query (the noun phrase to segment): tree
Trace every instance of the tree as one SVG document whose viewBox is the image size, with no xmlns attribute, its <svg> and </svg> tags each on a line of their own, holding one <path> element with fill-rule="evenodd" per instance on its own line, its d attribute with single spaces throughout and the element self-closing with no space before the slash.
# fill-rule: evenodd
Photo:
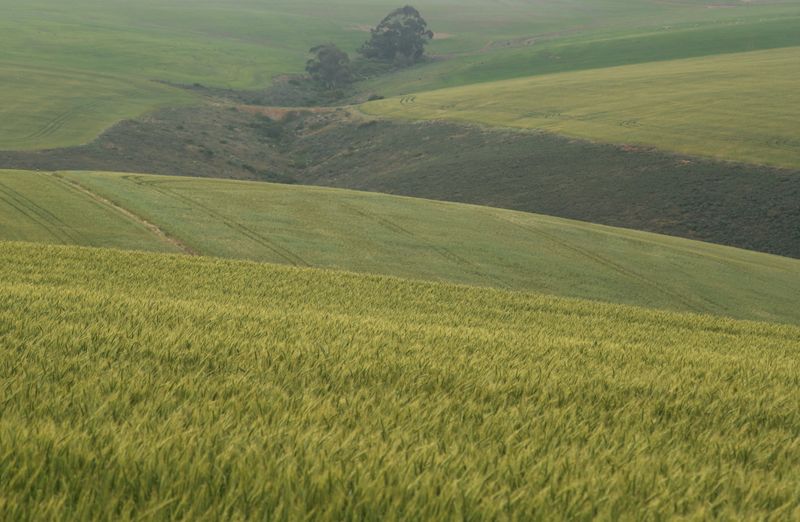
<svg viewBox="0 0 800 522">
<path fill-rule="evenodd" d="M 391 62 L 402 65 L 410 65 L 419 61 L 424 56 L 425 46 L 433 39 L 433 32 L 427 28 L 427 22 L 423 19 L 418 10 L 408 5 L 393 11 L 381 21 L 377 27 L 371 30 L 371 38 L 358 50 L 365 58 Z"/>
<path fill-rule="evenodd" d="M 314 54 L 314 57 L 307 61 L 306 70 L 312 79 L 327 89 L 336 89 L 353 82 L 353 75 L 349 57 L 347 53 L 341 50 L 334 44 L 323 44 L 310 49 L 310 53 Z"/>
</svg>

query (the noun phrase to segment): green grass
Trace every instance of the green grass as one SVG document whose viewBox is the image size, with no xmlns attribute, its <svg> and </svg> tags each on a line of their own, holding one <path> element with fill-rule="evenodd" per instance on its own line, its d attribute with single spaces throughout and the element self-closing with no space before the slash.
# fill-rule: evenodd
<svg viewBox="0 0 800 522">
<path fill-rule="evenodd" d="M 593 140 L 651 146 L 682 153 L 785 167 L 800 168 L 800 92 L 795 88 L 800 79 L 800 47 L 782 49 L 547 75 L 446 89 L 369 103 L 363 106 L 366 113 L 406 118 L 463 120 L 510 127 L 542 129 Z"/>
<path fill-rule="evenodd" d="M 7 101 L 0 110 L 0 150 L 37 149 L 83 144 L 120 119 L 142 114 L 159 106 L 189 101 L 183 93 L 167 90 L 153 80 L 254 90 L 268 86 L 276 75 L 302 72 L 309 47 L 330 40 L 353 52 L 367 36 L 365 29 L 376 24 L 389 10 L 399 5 L 393 0 L 350 0 L 333 3 L 319 0 L 199 0 L 188 3 L 183 0 L 28 0 L 0 0 L 0 48 L 4 49 L 0 71 L 0 96 Z M 448 37 L 432 43 L 431 54 L 449 58 L 363 86 L 389 94 L 538 73 L 800 44 L 796 24 L 800 11 L 795 3 L 769 2 L 726 9 L 708 8 L 717 2 L 707 1 L 690 4 L 609 0 L 558 2 L 530 0 L 497 3 L 480 0 L 427 0 L 416 4 L 437 32 Z M 530 47 L 523 44 L 532 38 L 537 42 Z"/>
<path fill-rule="evenodd" d="M 197 0 L 188 8 L 184 0 L 74 0 L 67 4 L 57 0 L 32 0 L 22 3 L 11 0 L 0 0 L 4 16 L 0 24 L 0 35 L 5 61 L 79 69 L 93 72 L 249 89 L 266 85 L 274 74 L 302 71 L 309 46 L 331 40 L 352 52 L 368 37 L 366 30 L 399 4 L 393 0 L 345 0 L 334 4 L 319 0 Z M 655 2 L 638 3 L 616 0 L 580 0 L 567 3 L 537 0 L 491 3 L 480 0 L 425 0 L 416 4 L 433 29 L 450 37 L 433 42 L 430 52 L 438 54 L 479 52 L 492 42 L 543 35 L 573 38 L 592 34 L 613 35 L 664 32 L 666 23 L 678 31 L 700 23 L 713 29 L 722 24 L 754 22 L 800 15 L 797 5 L 771 2 L 735 9 L 708 9 L 711 0 L 688 5 L 662 4 Z"/>
<path fill-rule="evenodd" d="M 341 190 L 246 182 L 107 173 L 62 173 L 61 179 L 77 183 L 86 190 L 87 206 L 97 197 L 109 200 L 179 241 L 185 250 L 213 256 L 363 272 L 512 289 L 677 310 L 705 312 L 741 318 L 800 323 L 797 297 L 800 293 L 800 261 L 687 240 L 505 210 Z M 44 200 L 39 186 L 64 187 L 65 194 L 76 195 L 73 184 L 57 184 L 48 173 L 0 172 L 0 181 L 35 203 L 63 216 L 69 228 L 69 215 L 81 223 L 85 216 L 71 208 L 62 208 L 55 194 Z M 2 224 L 0 239 L 34 237 L 30 229 L 38 225 L 14 215 Z M 155 235 L 149 247 L 174 248 Z M 42 231 L 38 238 L 47 242 L 94 244 L 52 239 Z M 116 246 L 139 248 L 139 238 L 126 244 L 120 236 Z"/>
<path fill-rule="evenodd" d="M 800 409 L 800 332 L 797 328 L 465 287 L 233 261 L 2 242 L 0 246 L 0 518 L 7 520 L 209 520 L 213 519 L 330 520 L 491 520 L 685 519 L 790 520 L 800 516 Z"/>
<path fill-rule="evenodd" d="M 165 252 L 179 252 L 177 248 L 155 236 L 145 225 L 129 218 L 111 207 L 91 198 L 57 177 L 32 173 L 17 173 L 0 171 L 0 237 L 4 240 L 10 240 L 64 244 L 75 244 L 87 246 L 124 248 Z"/>
<path fill-rule="evenodd" d="M 353 48 L 363 36 L 326 17 L 307 16 L 245 1 L 216 2 L 148 1 L 133 2 L 85 0 L 73 1 L 35 0 L 23 3 L 0 0 L 0 8 L 4 15 L 0 23 L 0 47 L 4 52 L 0 70 L 0 97 L 14 102 L 0 108 L 0 149 L 10 150 L 52 148 L 81 144 L 94 138 L 104 129 L 121 119 L 136 116 L 163 105 L 175 105 L 192 100 L 185 92 L 153 82 L 201 83 L 234 88 L 256 88 L 268 86 L 274 75 L 301 71 L 305 63 L 307 50 L 318 39 L 335 39 Z"/>
<path fill-rule="evenodd" d="M 366 92 L 376 92 L 386 96 L 414 93 L 464 85 L 555 73 L 723 54 L 796 46 L 800 45 L 800 32 L 796 30 L 800 22 L 800 7 L 777 18 L 762 18 L 750 17 L 701 23 L 688 23 L 612 31 L 579 33 L 556 37 L 531 38 L 527 43 L 514 42 L 486 52 L 467 52 L 443 61 L 437 61 L 370 80 L 359 88 Z"/>
<path fill-rule="evenodd" d="M 72 146 L 90 142 L 100 133 L 116 121 L 137 116 L 156 107 L 183 105 L 193 100 L 188 94 L 156 83 L 91 73 L 53 68 L 41 68 L 0 63 L 0 99 L 11 101 L 0 104 L 0 150 L 28 150 Z"/>
</svg>

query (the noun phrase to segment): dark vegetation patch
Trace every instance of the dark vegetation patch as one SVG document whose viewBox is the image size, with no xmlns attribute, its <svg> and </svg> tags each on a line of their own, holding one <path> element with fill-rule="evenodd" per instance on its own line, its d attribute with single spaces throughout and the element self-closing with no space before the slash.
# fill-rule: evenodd
<svg viewBox="0 0 800 522">
<path fill-rule="evenodd" d="M 264 106 L 293 107 L 307 107 L 328 106 L 340 104 L 343 99 L 355 100 L 355 92 L 349 87 L 343 89 L 333 90 L 325 88 L 303 75 L 286 75 L 275 78 L 269 88 L 258 90 L 240 90 L 206 86 L 198 83 L 192 84 L 182 84 L 166 83 L 174 87 L 178 87 L 208 98 L 215 101 L 221 100 L 228 103 Z"/>
<path fill-rule="evenodd" d="M 358 51 L 361 57 L 352 61 L 347 53 L 331 43 L 320 44 L 310 49 L 310 58 L 306 64 L 306 75 L 286 75 L 275 78 L 267 89 L 247 91 L 205 86 L 199 83 L 185 84 L 163 83 L 190 91 L 216 101 L 223 100 L 229 103 L 275 107 L 309 107 L 330 106 L 382 99 L 381 95 L 364 91 L 355 87 L 356 82 L 373 78 L 428 60 L 424 49 L 434 36 L 421 14 L 414 7 L 407 6 L 391 11 L 370 33 L 370 37 Z"/>
<path fill-rule="evenodd" d="M 90 144 L 78 147 L 30 152 L 0 152 L 0 166 L 38 170 L 89 170 L 133 172 L 255 180 L 262 179 L 273 180 L 277 178 L 294 181 L 288 174 L 294 171 L 284 151 L 284 122 L 289 123 L 297 116 L 288 116 L 287 112 L 271 112 L 272 117 L 263 111 L 241 109 L 234 106 L 209 106 L 163 109 L 140 119 L 124 121 L 111 128 Z"/>
<path fill-rule="evenodd" d="M 352 72 L 357 83 L 341 85 L 334 88 L 327 87 L 314 80 L 307 75 L 285 75 L 274 78 L 270 86 L 259 90 L 241 90 L 207 86 L 199 83 L 185 84 L 166 82 L 161 83 L 182 89 L 204 97 L 213 102 L 221 101 L 226 103 L 268 107 L 333 107 L 345 104 L 356 104 L 385 98 L 381 95 L 370 91 L 361 86 L 358 82 L 387 74 L 397 70 L 396 66 L 373 60 L 358 60 L 351 64 Z M 428 61 L 428 58 L 423 58 L 419 61 Z"/>
<path fill-rule="evenodd" d="M 410 123 L 366 120 L 343 109 L 289 111 L 264 108 L 210 105 L 196 108 L 166 109 L 140 120 L 122 122 L 87 146 L 39 152 L 0 152 L 0 168 L 53 170 L 104 170 L 243 179 L 331 186 L 501 207 L 697 239 L 800 258 L 800 172 L 706 160 L 638 148 L 591 143 L 548 134 L 500 130 L 450 123 Z"/>
</svg>

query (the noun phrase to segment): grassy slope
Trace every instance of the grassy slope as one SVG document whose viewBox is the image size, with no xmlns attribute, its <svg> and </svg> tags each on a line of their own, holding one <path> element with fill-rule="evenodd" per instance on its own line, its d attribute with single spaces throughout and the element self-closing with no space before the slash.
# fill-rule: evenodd
<svg viewBox="0 0 800 522">
<path fill-rule="evenodd" d="M 367 37 L 364 28 L 374 24 L 397 3 L 391 0 L 323 2 L 316 0 L 228 0 L 199 0 L 188 5 L 184 0 L 76 0 L 66 3 L 59 0 L 0 0 L 0 48 L 4 49 L 0 71 L 0 97 L 15 100 L 0 109 L 0 150 L 33 149 L 82 144 L 115 122 L 158 106 L 189 101 L 185 95 L 151 83 L 156 80 L 250 89 L 265 87 L 275 75 L 302 71 L 308 47 L 323 41 L 334 41 L 352 52 Z M 428 0 L 417 4 L 435 29 L 448 37 L 432 43 L 432 53 L 456 59 L 410 70 L 364 88 L 400 92 L 452 82 L 469 83 L 550 70 L 566 70 L 683 56 L 800 44 L 790 18 L 798 16 L 797 5 L 769 2 L 732 9 L 708 9 L 709 2 L 690 4 L 604 0 L 562 2 L 527 0 L 498 3 L 481 0 Z M 523 46 L 531 36 L 538 42 L 532 47 Z"/>
<path fill-rule="evenodd" d="M 57 177 L 32 173 L 13 173 L 0 171 L 0 236 L 4 240 L 57 243 L 101 247 L 110 247 L 169 252 L 178 252 L 177 248 L 157 237 L 141 223 L 127 217 L 110 207 L 92 199 Z"/>
<path fill-rule="evenodd" d="M 366 122 L 361 118 L 350 118 L 350 111 L 309 114 L 283 123 L 279 136 L 254 113 L 207 105 L 162 110 L 143 119 L 121 123 L 88 146 L 35 152 L 0 152 L 0 168 L 49 171 L 54 170 L 140 172 L 168 175 L 302 183 L 491 206 L 647 231 L 800 258 L 800 171 L 711 160 L 574 139 L 553 134 L 448 122 L 389 120 Z"/>
<path fill-rule="evenodd" d="M 786 5 L 786 12 L 780 15 L 770 11 L 764 18 L 747 10 L 744 16 L 710 22 L 703 20 L 699 13 L 694 13 L 697 18 L 694 22 L 673 24 L 668 20 L 656 27 L 638 27 L 596 32 L 588 31 L 557 37 L 534 37 L 521 43 L 515 40 L 483 52 L 468 52 L 443 61 L 434 61 L 415 68 L 404 70 L 368 81 L 360 89 L 391 96 L 471 84 L 562 72 L 610 67 L 615 66 L 796 46 L 800 45 L 800 34 L 797 30 L 800 19 L 800 5 Z"/>
<path fill-rule="evenodd" d="M 90 142 L 102 131 L 116 121 L 137 116 L 146 110 L 158 107 L 183 105 L 192 101 L 190 96 L 178 90 L 155 83 L 100 74 L 55 68 L 39 68 L 15 64 L 0 64 L 0 99 L 11 101 L 0 104 L 0 150 L 26 150 L 72 146 Z"/>
<path fill-rule="evenodd" d="M 623 519 L 659 518 L 792 519 L 800 516 L 800 446 L 796 443 L 800 424 L 800 329 L 790 327 L 653 311 L 588 302 L 376 277 L 198 258 L 0 243 L 0 381 L 4 398 L 0 432 L 0 518 L 9 520 L 166 519 L 446 519 Z"/>
<path fill-rule="evenodd" d="M 800 293 L 800 261 L 686 240 L 504 210 L 339 190 L 232 181 L 95 173 L 65 173 L 64 178 L 76 182 L 154 224 L 192 250 L 207 255 L 384 274 L 533 291 L 678 310 L 700 311 L 746 318 L 800 323 L 797 297 Z M 14 180 L 17 191 L 44 206 L 36 189 L 38 181 L 26 191 L 27 181 L 49 176 L 45 174 L 4 172 L 0 178 Z M 2 226 L 13 238 L 28 234 L 31 224 L 16 219 Z"/>
<path fill-rule="evenodd" d="M 15 101 L 0 108 L 0 149 L 33 149 L 76 145 L 88 141 L 114 122 L 163 105 L 173 105 L 192 100 L 184 92 L 156 84 L 152 80 L 192 83 L 197 82 L 236 88 L 251 88 L 267 86 L 275 74 L 300 71 L 305 63 L 307 49 L 318 39 L 337 39 L 352 48 L 363 36 L 330 19 L 283 11 L 275 5 L 260 5 L 240 0 L 233 2 L 192 2 L 191 7 L 179 0 L 123 2 L 116 0 L 80 0 L 67 3 L 53 0 L 38 0 L 22 3 L 11 0 L 0 0 L 0 9 L 4 14 L 0 24 L 0 46 L 4 51 L 0 72 L 0 96 Z"/>
<path fill-rule="evenodd" d="M 800 141 L 798 137 L 800 114 L 800 92 L 796 88 L 800 75 L 797 63 L 800 58 L 800 46 L 777 50 L 761 51 L 541 76 L 447 89 L 370 103 L 363 107 L 370 114 L 412 118 L 465 120 L 512 127 L 544 129 L 579 137 L 619 143 L 643 144 L 684 153 L 787 167 L 800 167 Z"/>
<path fill-rule="evenodd" d="M 55 0 L 31 0 L 22 4 L 13 0 L 0 0 L 4 16 L 0 24 L 4 60 L 22 62 L 35 66 L 70 68 L 183 82 L 194 81 L 237 88 L 251 88 L 266 85 L 274 74 L 302 71 L 308 46 L 331 39 L 352 52 L 368 36 L 364 28 L 376 24 L 385 13 L 398 6 L 394 0 L 344 0 L 335 4 L 318 0 L 198 0 L 188 10 L 184 0 L 74 0 L 68 4 Z M 449 36 L 432 44 L 432 54 L 476 52 L 485 49 L 488 43 L 544 35 L 567 37 L 588 34 L 619 35 L 663 30 L 666 23 L 674 24 L 678 30 L 688 25 L 704 24 L 711 28 L 726 24 L 800 15 L 797 6 L 770 2 L 740 9 L 706 9 L 710 1 L 689 5 L 609 0 L 550 1 L 530 0 L 497 3 L 480 0 L 426 0 L 416 4 L 434 29 Z"/>
</svg>

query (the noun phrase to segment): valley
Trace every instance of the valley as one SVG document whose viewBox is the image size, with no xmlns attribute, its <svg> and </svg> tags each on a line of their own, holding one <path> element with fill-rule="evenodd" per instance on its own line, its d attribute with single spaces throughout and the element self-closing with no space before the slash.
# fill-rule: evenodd
<svg viewBox="0 0 800 522">
<path fill-rule="evenodd" d="M 800 227 L 800 4 L 799 0 L 427 0 L 404 6 L 385 0 L 0 0 L 0 508 L 0 520 L 799 520 L 800 514 Z"/>
</svg>

